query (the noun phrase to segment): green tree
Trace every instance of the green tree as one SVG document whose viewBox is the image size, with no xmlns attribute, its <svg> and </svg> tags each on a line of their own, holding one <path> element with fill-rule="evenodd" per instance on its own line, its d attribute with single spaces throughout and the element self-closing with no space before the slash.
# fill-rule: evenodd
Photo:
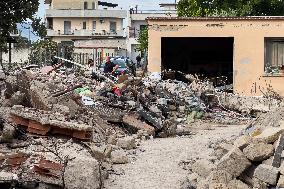
<svg viewBox="0 0 284 189">
<path fill-rule="evenodd" d="M 177 7 L 178 11 L 178 16 L 185 17 L 194 17 L 215 16 L 279 16 L 284 14 L 284 0 L 180 0 Z"/>
<path fill-rule="evenodd" d="M 22 23 L 28 19 L 32 20 L 33 24 L 32 24 L 34 32 L 37 33 L 41 37 L 45 35 L 46 34 L 44 30 L 44 23 L 40 22 L 40 19 L 35 16 L 36 13 L 38 9 L 39 4 L 39 0 L 2 0 L 0 3 L 0 50 L 6 50 L 7 39 L 8 40 L 10 36 L 10 33 L 16 30 L 17 26 L 18 23 Z"/>
<path fill-rule="evenodd" d="M 32 63 L 35 64 L 42 64 L 43 62 L 48 63 L 50 62 L 54 55 L 55 56 L 57 53 L 58 45 L 56 42 L 49 40 L 38 40 L 32 44 L 31 53 L 29 58 Z"/>
<path fill-rule="evenodd" d="M 138 38 L 138 50 L 144 53 L 148 50 L 148 27 L 145 27 L 144 29 L 140 31 Z"/>
</svg>

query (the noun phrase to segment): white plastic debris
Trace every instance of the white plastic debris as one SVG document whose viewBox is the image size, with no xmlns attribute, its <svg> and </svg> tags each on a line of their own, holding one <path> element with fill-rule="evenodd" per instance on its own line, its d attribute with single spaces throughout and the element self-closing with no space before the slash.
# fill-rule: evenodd
<svg viewBox="0 0 284 189">
<path fill-rule="evenodd" d="M 95 105 L 95 101 L 94 103 L 93 99 L 89 98 L 91 97 L 82 96 L 82 101 L 84 105 L 89 106 Z"/>
</svg>

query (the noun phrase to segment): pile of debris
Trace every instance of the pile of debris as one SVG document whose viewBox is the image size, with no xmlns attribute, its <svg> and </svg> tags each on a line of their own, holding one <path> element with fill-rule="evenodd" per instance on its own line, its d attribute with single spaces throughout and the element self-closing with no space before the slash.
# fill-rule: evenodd
<svg viewBox="0 0 284 189">
<path fill-rule="evenodd" d="M 247 122 L 251 120 L 250 112 L 241 110 L 235 107 L 230 110 L 230 106 L 222 99 L 223 94 L 219 94 L 210 83 L 199 81 L 196 77 L 186 76 L 187 82 L 182 82 L 174 80 L 161 80 L 159 74 L 153 74 L 144 78 L 139 78 L 123 75 L 115 81 L 103 75 L 95 76 L 96 80 L 92 79 L 90 74 L 70 71 L 56 71 L 59 66 L 54 68 L 50 67 L 24 69 L 11 73 L 0 81 L 1 98 L 0 103 L 0 141 L 1 145 L 0 158 L 1 169 L 0 176 L 0 188 L 8 188 L 12 187 L 36 189 L 49 188 L 63 188 L 74 189 L 83 186 L 87 189 L 101 188 L 103 181 L 107 176 L 107 171 L 111 170 L 110 165 L 130 162 L 128 154 L 139 145 L 140 141 L 155 137 L 166 137 L 190 134 L 187 129 L 200 119 L 204 121 L 228 124 Z M 234 173 L 235 178 L 241 176 Z M 239 107 L 249 107 L 240 105 Z"/>
<path fill-rule="evenodd" d="M 278 117 L 278 120 L 274 120 L 274 124 L 264 127 L 263 124 L 270 120 L 271 122 L 271 115 L 282 115 L 284 112 L 283 106 L 266 115 L 260 116 L 261 122 L 257 121 L 249 125 L 240 137 L 230 143 L 223 143 L 219 144 L 214 147 L 215 150 L 212 156 L 216 156 L 216 151 L 223 153 L 224 155 L 212 160 L 205 159 L 201 159 L 194 162 L 191 167 L 191 171 L 192 173 L 185 188 L 199 188 L 205 189 L 207 188 L 246 189 L 252 188 L 257 189 L 262 189 L 280 187 L 278 188 L 284 187 L 284 165 L 283 161 L 284 139 L 284 126 L 283 117 Z"/>
</svg>

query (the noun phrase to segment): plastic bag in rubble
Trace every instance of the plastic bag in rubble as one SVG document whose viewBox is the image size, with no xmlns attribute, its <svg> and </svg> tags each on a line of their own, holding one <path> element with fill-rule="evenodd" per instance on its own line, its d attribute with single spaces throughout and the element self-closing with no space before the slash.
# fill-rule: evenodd
<svg viewBox="0 0 284 189">
<path fill-rule="evenodd" d="M 161 74 L 158 72 L 153 72 L 153 74 L 152 72 L 148 78 L 151 80 L 158 81 L 160 81 L 162 79 Z"/>
<path fill-rule="evenodd" d="M 87 106 L 91 106 L 95 105 L 95 101 L 94 103 L 93 99 L 89 98 L 91 97 L 82 96 L 82 100 L 83 104 Z"/>
<path fill-rule="evenodd" d="M 77 93 L 81 96 L 88 96 L 92 94 L 92 91 L 87 87 L 82 87 L 84 88 L 79 88 L 75 89 L 75 93 Z"/>
</svg>

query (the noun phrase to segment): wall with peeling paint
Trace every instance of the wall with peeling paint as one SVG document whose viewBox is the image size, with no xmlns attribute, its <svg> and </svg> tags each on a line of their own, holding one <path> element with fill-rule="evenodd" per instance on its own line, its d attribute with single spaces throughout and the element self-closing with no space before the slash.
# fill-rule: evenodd
<svg viewBox="0 0 284 189">
<path fill-rule="evenodd" d="M 161 38 L 164 37 L 234 37 L 234 92 L 242 95 L 251 96 L 259 96 L 266 92 L 268 87 L 272 87 L 277 92 L 284 97 L 284 76 L 275 76 L 267 77 L 264 73 L 264 37 L 284 37 L 284 16 L 277 19 L 266 18 L 260 19 L 226 19 L 222 20 L 222 18 L 214 19 L 184 19 L 153 19 L 148 20 L 149 28 L 149 71 L 154 72 L 161 72 Z"/>
</svg>

